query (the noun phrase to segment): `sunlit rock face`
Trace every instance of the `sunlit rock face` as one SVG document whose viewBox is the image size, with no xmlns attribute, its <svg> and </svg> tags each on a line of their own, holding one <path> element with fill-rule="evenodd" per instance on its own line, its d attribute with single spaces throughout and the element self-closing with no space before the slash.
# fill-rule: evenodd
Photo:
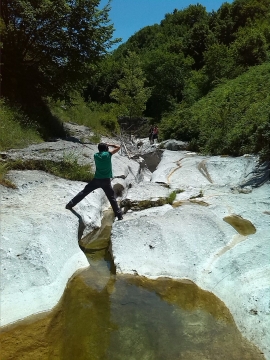
<svg viewBox="0 0 270 360">
<path fill-rule="evenodd" d="M 1 326 L 38 312 L 48 310 L 55 306 L 62 295 L 69 278 L 79 269 L 89 266 L 88 261 L 78 245 L 78 240 L 86 231 L 90 232 L 101 225 L 102 211 L 110 206 L 102 190 L 95 191 L 74 208 L 75 213 L 66 210 L 65 206 L 68 201 L 85 186 L 85 183 L 68 181 L 52 176 L 40 171 L 26 171 L 20 172 L 12 171 L 9 178 L 19 187 L 15 190 L 1 187 L 1 239 L 0 243 L 1 257 Z"/>
<path fill-rule="evenodd" d="M 200 156 L 195 153 L 184 151 L 169 151 L 164 151 L 160 162 L 156 170 L 152 176 L 152 181 L 156 182 L 169 184 L 171 188 L 181 188 L 185 189 L 189 187 L 196 187 L 203 188 L 211 186 L 241 187 L 250 186 L 255 187 L 259 186 L 269 179 L 269 168 L 258 163 L 258 158 L 254 156 L 246 156 L 234 158 L 218 156 L 212 157 L 208 156 Z"/>
<path fill-rule="evenodd" d="M 168 188 L 152 182 L 140 182 L 142 183 L 132 185 L 132 186 L 127 192 L 126 196 L 121 202 L 122 206 L 128 209 L 137 210 L 142 210 L 146 208 L 164 205 L 167 203 L 167 199 L 170 193 Z"/>
<path fill-rule="evenodd" d="M 88 261 L 78 245 L 78 240 L 100 227 L 104 209 L 108 209 L 110 205 L 103 191 L 99 189 L 90 194 L 74 208 L 73 212 L 66 210 L 65 205 L 87 184 L 82 182 L 64 180 L 47 174 L 41 171 L 10 171 L 9 176 L 10 180 L 16 185 L 17 189 L 9 189 L 0 185 L 1 195 L 1 229 L 0 234 L 1 278 L 1 326 L 21 319 L 33 314 L 51 309 L 59 300 L 62 295 L 68 279 L 79 269 L 89 266 Z M 11 150 L 1 153 L 2 158 L 8 159 L 16 159 L 51 160 L 58 162 L 70 156 L 76 158 L 79 164 L 89 165 L 94 173 L 93 154 L 98 151 L 97 145 L 89 144 L 82 144 L 77 133 L 72 141 L 60 140 L 33 145 L 23 149 Z M 112 156 L 114 177 L 113 186 L 117 196 L 123 196 L 127 187 L 138 181 L 141 164 L 118 153 Z M 78 127 L 80 137 L 85 137 L 86 128 Z M 111 139 L 101 138 L 102 142 L 112 142 Z"/>
<path fill-rule="evenodd" d="M 77 141 L 69 141 L 58 139 L 57 141 L 51 142 L 47 142 L 31 145 L 23 149 L 13 149 L 6 152 L 1 152 L 1 156 L 6 159 L 39 160 L 52 160 L 56 162 L 59 162 L 66 158 L 76 159 L 79 164 L 85 165 L 89 165 L 89 169 L 91 168 L 93 173 L 95 172 L 94 155 L 98 150 L 97 144 L 83 144 Z M 137 161 L 132 160 L 118 153 L 112 156 L 113 174 L 114 178 L 121 178 L 126 179 L 129 181 L 134 180 L 139 174 L 140 166 Z M 111 142 L 109 138 L 102 138 L 102 141 Z"/>
<path fill-rule="evenodd" d="M 63 180 L 40 171 L 12 171 L 9 178 L 19 187 L 14 190 L 1 187 L 1 239 L 0 243 L 1 255 L 1 326 L 35 313 L 47 310 L 53 307 L 61 297 L 68 279 L 79 269 L 90 265 L 78 245 L 78 222 L 71 220 L 72 214 L 63 208 L 71 195 L 80 189 L 83 184 Z M 94 210 L 93 219 L 98 223 L 98 213 Z"/>
<path fill-rule="evenodd" d="M 177 194 L 172 207 L 158 207 L 153 214 L 153 208 L 139 212 L 127 213 L 122 222 L 113 224 L 112 239 L 112 251 L 117 273 L 137 274 L 151 278 L 165 276 L 180 279 L 190 279 L 202 288 L 212 292 L 226 303 L 243 335 L 258 345 L 268 359 L 270 359 L 270 348 L 268 332 L 270 327 L 270 244 L 269 240 L 270 228 L 270 196 L 269 167 L 260 165 L 256 157 L 248 156 L 238 158 L 220 157 L 205 157 L 185 151 L 174 152 L 166 150 L 150 181 L 168 186 L 168 191 L 183 190 Z"/>
</svg>

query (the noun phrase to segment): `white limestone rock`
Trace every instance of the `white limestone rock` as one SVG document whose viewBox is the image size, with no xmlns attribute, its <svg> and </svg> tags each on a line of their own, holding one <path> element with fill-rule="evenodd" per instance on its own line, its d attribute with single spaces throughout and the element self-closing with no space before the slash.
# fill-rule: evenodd
<svg viewBox="0 0 270 360">
<path fill-rule="evenodd" d="M 139 211 L 135 211 L 129 210 L 127 212 L 124 216 L 124 220 L 126 221 L 131 219 L 135 219 L 154 216 L 161 216 L 167 213 L 168 211 L 173 209 L 172 205 L 166 204 L 158 207 L 153 207 Z"/>
<path fill-rule="evenodd" d="M 139 175 L 140 167 L 139 163 L 127 157 L 123 156 L 118 153 L 117 153 L 112 156 L 112 160 L 113 174 L 114 178 L 120 178 L 125 179 L 131 182 L 137 179 Z"/>
<path fill-rule="evenodd" d="M 185 152 L 173 152 L 165 151 L 161 162 L 152 177 L 152 181 L 166 183 L 172 189 L 181 189 L 186 190 L 178 195 L 176 201 L 186 204 L 162 213 L 157 212 L 146 216 L 126 215 L 123 221 L 114 223 L 112 233 L 112 252 L 118 273 L 137 274 L 151 278 L 156 278 L 165 276 L 180 279 L 188 279 L 193 281 L 201 288 L 212 292 L 224 302 L 231 312 L 242 334 L 255 344 L 264 352 L 266 359 L 270 359 L 270 345 L 268 332 L 270 327 L 270 246 L 269 238 L 270 230 L 270 183 L 266 175 L 260 172 L 257 158 L 253 156 L 237 158 L 203 157 Z M 141 192 L 135 188 L 132 197 L 133 201 L 141 199 Z M 250 191 L 234 191 L 235 187 L 242 189 L 248 187 Z M 197 200 L 197 204 L 190 202 Z"/>
<path fill-rule="evenodd" d="M 82 144 L 78 142 L 67 141 L 58 139 L 59 140 L 52 142 L 47 142 L 31 145 L 23 149 L 12 149 L 5 152 L 1 152 L 2 156 L 8 159 L 20 159 L 27 160 L 31 159 L 36 160 L 51 160 L 57 162 L 63 161 L 65 159 L 75 160 L 82 165 L 89 165 L 93 174 L 95 172 L 94 155 L 98 150 L 97 145 L 89 144 Z M 117 153 L 112 156 L 113 174 L 114 177 L 136 179 L 138 176 L 140 168 L 139 164 L 135 161 Z"/>
<path fill-rule="evenodd" d="M 127 209 L 138 210 L 147 208 L 153 206 L 158 206 L 163 205 L 167 203 L 167 197 L 169 196 L 170 192 L 168 188 L 164 186 L 155 183 L 149 182 L 142 182 L 138 184 L 134 184 L 131 188 L 128 189 L 126 197 L 121 201 L 121 205 Z"/>
<path fill-rule="evenodd" d="M 169 140 L 162 141 L 159 146 L 162 148 L 173 151 L 186 150 L 188 146 L 188 142 L 185 142 L 173 139 L 167 139 Z"/>
<path fill-rule="evenodd" d="M 68 280 L 77 270 L 89 266 L 88 261 L 78 245 L 78 231 L 80 219 L 71 212 L 65 209 L 65 205 L 75 193 L 81 190 L 83 183 L 64 180 L 40 171 L 12 171 L 9 176 L 19 189 L 8 189 L 1 186 L 1 235 L 0 245 L 1 267 L 1 326 L 40 312 L 49 310 L 57 303 L 62 295 Z M 102 213 L 100 196 L 96 202 L 94 194 L 88 198 L 76 209 L 78 216 L 87 205 L 87 211 L 90 215 L 88 220 L 92 228 L 99 226 Z"/>
<path fill-rule="evenodd" d="M 104 209 L 108 209 L 110 205 L 102 189 L 95 190 L 74 207 L 72 212 L 65 209 L 65 205 L 80 191 L 85 187 L 86 183 L 64 180 L 40 171 L 10 171 L 9 178 L 18 186 L 17 190 L 7 189 L 1 185 L 1 229 L 0 252 L 2 269 L 1 274 L 1 326 L 15 321 L 36 313 L 48 310 L 55 306 L 64 291 L 67 280 L 79 269 L 90 265 L 78 245 L 78 240 L 100 227 Z M 78 143 L 60 140 L 55 142 L 33 145 L 25 149 L 8 151 L 8 157 L 12 158 L 21 157 L 25 159 L 29 158 L 62 160 L 68 151 L 74 151 L 74 156 L 78 156 L 81 162 L 90 164 L 93 160 L 93 155 L 97 150 L 96 145 L 84 147 Z M 121 188 L 124 194 L 131 183 L 136 182 L 139 172 L 139 163 L 115 153 L 112 158 L 114 174 L 113 186 L 116 190 Z"/>
<path fill-rule="evenodd" d="M 208 185 L 228 186 L 233 187 L 240 186 L 246 183 L 252 178 L 254 178 L 255 170 L 258 163 L 258 158 L 253 156 L 247 157 L 239 157 L 235 158 L 218 156 L 210 157 L 200 156 L 194 153 L 190 153 L 186 151 L 178 151 L 178 152 L 166 150 L 163 154 L 160 162 L 155 172 L 153 173 L 151 181 L 168 184 L 172 189 L 186 189 L 187 187 L 202 188 Z"/>
</svg>

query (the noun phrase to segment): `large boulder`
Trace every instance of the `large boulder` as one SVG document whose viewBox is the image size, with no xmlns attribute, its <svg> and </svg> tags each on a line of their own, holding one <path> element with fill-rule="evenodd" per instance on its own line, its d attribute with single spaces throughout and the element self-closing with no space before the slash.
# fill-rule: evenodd
<svg viewBox="0 0 270 360">
<path fill-rule="evenodd" d="M 186 150 L 188 146 L 188 142 L 185 142 L 173 139 L 167 139 L 169 140 L 162 141 L 159 145 L 160 148 L 163 148 L 167 150 L 176 151 Z"/>
</svg>

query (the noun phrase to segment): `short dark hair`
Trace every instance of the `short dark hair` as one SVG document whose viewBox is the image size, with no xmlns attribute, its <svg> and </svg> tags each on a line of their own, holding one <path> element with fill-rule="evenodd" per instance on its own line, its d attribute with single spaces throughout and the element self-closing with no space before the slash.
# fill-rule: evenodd
<svg viewBox="0 0 270 360">
<path fill-rule="evenodd" d="M 105 143 L 100 143 L 99 142 L 98 147 L 99 152 L 109 151 L 108 145 Z"/>
</svg>

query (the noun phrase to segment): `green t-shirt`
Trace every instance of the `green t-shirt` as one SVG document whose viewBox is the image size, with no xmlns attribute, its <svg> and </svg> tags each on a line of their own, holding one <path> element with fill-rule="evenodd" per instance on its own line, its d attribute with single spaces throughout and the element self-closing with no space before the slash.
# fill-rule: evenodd
<svg viewBox="0 0 270 360">
<path fill-rule="evenodd" d="M 112 154 L 109 152 L 105 151 L 103 152 L 99 152 L 94 154 L 94 158 L 96 167 L 96 170 L 94 178 L 101 179 L 107 178 L 111 178 L 113 177 L 112 172 L 112 165 L 111 160 Z"/>
</svg>

